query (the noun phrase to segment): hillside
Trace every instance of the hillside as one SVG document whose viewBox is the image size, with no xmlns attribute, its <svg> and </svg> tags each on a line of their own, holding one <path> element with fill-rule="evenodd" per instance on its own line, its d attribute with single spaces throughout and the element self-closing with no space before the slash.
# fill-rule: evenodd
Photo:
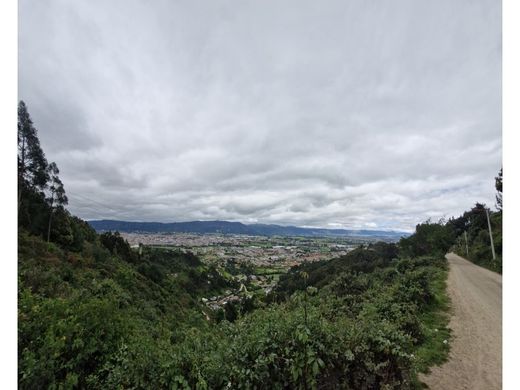
<svg viewBox="0 0 520 390">
<path fill-rule="evenodd" d="M 276 291 L 247 308 L 245 300 L 236 307 L 237 313 L 233 317 L 213 315 L 200 304 L 201 298 L 234 286 L 232 280 L 221 271 L 205 266 L 195 256 L 174 251 L 145 248 L 142 254 L 132 250 L 120 236 L 107 233 L 84 241 L 81 250 L 70 251 L 54 243 L 48 243 L 21 230 L 19 234 L 19 388 L 24 389 L 58 387 L 72 388 L 259 388 L 268 383 L 270 388 L 331 388 L 341 383 L 348 388 L 416 388 L 416 373 L 435 361 L 424 350 L 438 349 L 447 351 L 442 342 L 445 332 L 433 336 L 430 329 L 443 327 L 442 305 L 442 282 L 445 275 L 445 262 L 433 259 L 409 260 L 395 258 L 397 247 L 393 244 L 379 244 L 331 261 L 293 268 Z"/>
</svg>

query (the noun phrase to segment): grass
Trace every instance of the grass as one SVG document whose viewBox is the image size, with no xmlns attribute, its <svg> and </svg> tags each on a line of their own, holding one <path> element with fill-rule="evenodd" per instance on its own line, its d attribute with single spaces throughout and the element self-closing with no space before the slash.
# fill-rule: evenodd
<svg viewBox="0 0 520 390">
<path fill-rule="evenodd" d="M 416 379 L 416 384 L 418 388 L 423 388 L 427 385 L 422 384 L 416 376 L 420 373 L 427 374 L 432 366 L 440 365 L 447 361 L 450 349 L 451 331 L 448 327 L 450 316 L 450 300 L 446 290 L 447 270 L 437 270 L 434 274 L 432 282 L 432 288 L 434 296 L 434 300 L 427 311 L 421 314 L 421 321 L 424 327 L 425 339 L 416 352 L 414 368 Z"/>
<path fill-rule="evenodd" d="M 502 274 L 502 256 L 500 252 L 496 256 L 496 261 L 492 261 L 492 253 L 490 247 L 486 244 L 480 243 L 472 243 L 469 250 L 469 254 L 466 254 L 466 250 L 464 246 L 460 243 L 456 245 L 452 248 L 454 252 L 458 255 L 479 266 L 500 274 Z"/>
<path fill-rule="evenodd" d="M 461 251 L 458 252 L 456 252 L 458 255 L 466 259 L 479 266 L 499 274 L 502 274 L 502 256 L 498 254 L 496 262 L 494 261 L 487 256 L 482 258 L 480 258 L 473 252 L 470 253 L 470 257 Z"/>
</svg>

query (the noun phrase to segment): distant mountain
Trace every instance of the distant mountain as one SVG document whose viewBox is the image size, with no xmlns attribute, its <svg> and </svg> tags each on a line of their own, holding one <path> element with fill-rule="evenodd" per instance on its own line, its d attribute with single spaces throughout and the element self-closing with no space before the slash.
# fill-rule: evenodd
<svg viewBox="0 0 520 390">
<path fill-rule="evenodd" d="M 170 233 L 174 232 L 183 233 L 202 233 L 241 234 L 247 235 L 278 236 L 313 236 L 336 237 L 377 238 L 389 240 L 397 240 L 404 236 L 409 236 L 409 233 L 397 231 L 365 230 L 329 229 L 319 228 L 307 228 L 292 226 L 284 226 L 268 224 L 254 224 L 248 225 L 238 222 L 218 221 L 202 221 L 180 222 L 165 223 L 153 222 L 134 222 L 111 220 L 95 220 L 87 222 L 97 231 L 100 232 L 108 231 L 154 233 Z"/>
</svg>

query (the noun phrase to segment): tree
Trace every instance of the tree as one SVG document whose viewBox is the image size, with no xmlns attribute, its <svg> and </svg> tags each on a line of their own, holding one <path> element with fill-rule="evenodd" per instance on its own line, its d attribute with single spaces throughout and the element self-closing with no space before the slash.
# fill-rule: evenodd
<svg viewBox="0 0 520 390">
<path fill-rule="evenodd" d="M 100 242 L 103 246 L 109 250 L 111 254 L 115 255 L 119 255 L 123 260 L 130 262 L 136 262 L 136 257 L 134 252 L 132 252 L 131 248 L 128 242 L 122 237 L 121 237 L 120 233 L 116 231 L 115 233 L 109 232 L 104 233 L 99 236 Z"/>
<path fill-rule="evenodd" d="M 497 191 L 496 199 L 497 205 L 498 210 L 502 211 L 502 179 L 503 169 L 501 168 L 499 172 L 497 177 L 495 177 L 495 187 Z"/>
<path fill-rule="evenodd" d="M 471 210 L 467 211 L 463 214 L 463 218 L 467 221 L 467 230 L 469 235 L 471 239 L 475 238 L 478 234 L 480 230 L 487 230 L 488 228 L 487 224 L 486 209 L 486 205 L 482 203 L 477 202 L 474 207 L 471 208 Z"/>
<path fill-rule="evenodd" d="M 45 188 L 49 178 L 47 169 L 48 165 L 37 135 L 37 131 L 28 112 L 27 107 L 23 101 L 20 101 L 18 107 L 18 209 L 20 209 L 24 191 L 29 190 L 40 192 Z"/>
<path fill-rule="evenodd" d="M 56 209 L 61 208 L 68 203 L 68 200 L 64 189 L 63 184 L 58 176 L 59 170 L 56 163 L 52 162 L 48 167 L 48 172 L 49 182 L 47 202 L 48 202 L 50 208 L 48 228 L 47 235 L 47 240 L 49 243 L 50 237 L 52 218 L 53 214 Z"/>
<path fill-rule="evenodd" d="M 443 256 L 455 242 L 456 238 L 456 232 L 452 223 L 448 222 L 446 223 L 441 219 L 438 223 L 432 223 L 430 219 L 423 223 L 416 225 L 416 232 L 410 236 L 405 238 L 403 237 L 399 242 L 400 253 L 404 256 L 416 257 L 428 255 L 432 255 Z"/>
</svg>

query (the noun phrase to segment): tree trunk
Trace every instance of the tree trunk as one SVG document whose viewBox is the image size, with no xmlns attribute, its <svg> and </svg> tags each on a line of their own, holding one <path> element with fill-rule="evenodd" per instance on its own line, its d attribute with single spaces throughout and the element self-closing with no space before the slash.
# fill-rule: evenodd
<svg viewBox="0 0 520 390">
<path fill-rule="evenodd" d="M 19 185 L 18 192 L 18 212 L 19 214 L 21 204 L 22 196 L 22 189 Z"/>
<path fill-rule="evenodd" d="M 50 217 L 49 215 L 49 220 L 47 236 L 47 242 L 51 241 L 50 240 L 51 223 L 52 219 L 53 211 L 51 208 Z"/>
<path fill-rule="evenodd" d="M 23 177 L 25 169 L 25 137 L 23 137 L 22 142 L 21 159 L 21 163 L 19 167 L 18 165 L 18 185 L 19 189 L 18 200 L 18 212 L 19 212 L 21 204 L 22 197 L 23 181 Z"/>
</svg>

